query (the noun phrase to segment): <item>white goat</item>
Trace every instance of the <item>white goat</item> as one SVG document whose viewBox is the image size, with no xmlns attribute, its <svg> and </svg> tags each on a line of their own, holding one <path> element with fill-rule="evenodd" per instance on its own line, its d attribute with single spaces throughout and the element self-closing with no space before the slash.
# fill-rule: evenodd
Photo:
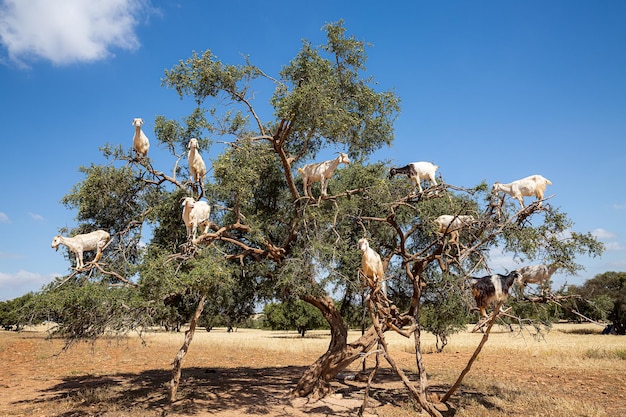
<svg viewBox="0 0 626 417">
<path fill-rule="evenodd" d="M 383 264 L 380 255 L 370 247 L 367 238 L 361 238 L 357 244 L 362 253 L 362 262 L 361 266 L 363 274 L 367 280 L 367 284 L 376 291 L 378 288 L 379 281 L 383 281 L 383 292 L 386 296 L 386 288 L 384 280 L 384 273 Z"/>
<path fill-rule="evenodd" d="M 397 174 L 404 174 L 410 179 L 414 186 L 417 186 L 420 192 L 424 192 L 421 185 L 422 180 L 427 180 L 431 184 L 428 186 L 437 185 L 435 174 L 438 166 L 428 162 L 414 162 L 400 168 L 391 168 L 389 174 L 389 179 L 390 179 Z"/>
<path fill-rule="evenodd" d="M 110 238 L 109 233 L 103 230 L 97 230 L 86 234 L 82 234 L 72 237 L 55 236 L 52 241 L 51 247 L 58 251 L 59 245 L 64 244 L 76 255 L 76 270 L 84 268 L 83 257 L 83 252 L 88 251 L 97 250 L 96 256 L 92 262 L 94 263 L 100 260 L 102 256 L 102 250 L 106 245 Z"/>
<path fill-rule="evenodd" d="M 209 218 L 211 210 L 210 205 L 203 201 L 196 201 L 191 197 L 184 197 L 182 204 L 183 209 L 182 218 L 185 224 L 187 233 L 187 238 L 192 238 L 192 242 L 195 242 L 197 237 L 197 231 L 198 227 L 204 225 L 203 234 L 208 232 L 210 224 Z"/>
<path fill-rule="evenodd" d="M 441 215 L 433 222 L 436 224 L 438 233 L 443 234 L 449 231 L 450 235 L 450 243 L 458 243 L 460 229 L 471 225 L 475 220 L 473 216 L 469 215 Z"/>
<path fill-rule="evenodd" d="M 498 182 L 494 183 L 492 190 L 493 194 L 501 191 L 509 195 L 518 200 L 522 209 L 524 209 L 524 196 L 535 196 L 539 202 L 539 206 L 541 206 L 541 201 L 543 198 L 547 185 L 552 185 L 551 181 L 540 175 L 532 175 L 527 177 L 507 184 L 503 184 Z"/>
<path fill-rule="evenodd" d="M 188 161 L 191 179 L 194 184 L 199 183 L 202 188 L 205 180 L 206 172 L 206 166 L 198 150 L 198 141 L 196 138 L 192 138 L 189 142 L 188 147 Z"/>
<path fill-rule="evenodd" d="M 340 163 L 351 164 L 347 154 L 341 152 L 337 158 L 318 163 L 310 164 L 298 169 L 298 171 L 302 177 L 303 181 L 303 187 L 305 196 L 312 198 L 311 186 L 313 182 L 319 181 L 321 185 L 321 196 L 327 196 L 327 188 L 329 180 Z"/>
<path fill-rule="evenodd" d="M 482 317 L 487 317 L 486 310 L 489 304 L 493 302 L 497 303 L 506 300 L 509 295 L 509 289 L 514 283 L 520 279 L 520 274 L 516 269 L 507 275 L 494 274 L 490 276 L 486 276 L 479 278 L 472 277 L 469 281 L 470 288 Z"/>
<path fill-rule="evenodd" d="M 536 265 L 526 266 L 517 269 L 521 276 L 518 283 L 520 285 L 522 297 L 524 294 L 524 288 L 529 284 L 539 284 L 542 295 L 553 274 L 560 267 L 556 264 L 547 265 L 543 264 Z"/>
<path fill-rule="evenodd" d="M 133 145 L 135 150 L 137 154 L 145 157 L 148 152 L 150 144 L 148 138 L 144 133 L 141 128 L 144 122 L 142 118 L 133 118 L 132 124 L 135 128 L 135 133 L 133 139 Z"/>
</svg>

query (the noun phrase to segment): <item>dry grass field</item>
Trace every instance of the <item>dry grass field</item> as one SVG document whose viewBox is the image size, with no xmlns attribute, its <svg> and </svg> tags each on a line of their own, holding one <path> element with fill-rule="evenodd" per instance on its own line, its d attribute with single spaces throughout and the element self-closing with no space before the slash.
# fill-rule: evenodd
<svg viewBox="0 0 626 417">
<path fill-rule="evenodd" d="M 185 367 L 177 401 L 173 404 L 166 404 L 164 384 L 169 380 L 172 360 L 182 342 L 183 334 L 149 333 L 140 338 L 136 336 L 77 344 L 63 352 L 63 340 L 47 339 L 43 329 L 29 329 L 20 333 L 0 331 L 0 358 L 5 370 L 0 376 L 0 415 L 5 416 L 218 416 L 354 416 L 362 403 L 364 384 L 352 378 L 362 365 L 358 363 L 335 379 L 335 394 L 316 402 L 290 398 L 289 392 L 304 369 L 326 350 L 329 332 L 311 332 L 303 339 L 293 332 L 276 332 L 241 329 L 231 334 L 219 328 L 210 332 L 198 331 L 184 362 Z M 528 416 L 626 416 L 626 337 L 599 335 L 600 327 L 591 325 L 557 324 L 541 341 L 523 333 L 512 333 L 497 327 L 458 392 L 452 397 L 446 415 L 463 417 Z M 465 365 L 482 334 L 462 333 L 453 336 L 443 353 L 434 353 L 434 338 L 425 334 L 423 342 L 424 358 L 432 392 L 443 393 L 451 385 Z M 401 384 L 381 357 L 382 365 L 373 384 L 366 416 L 399 417 L 420 415 Z M 388 339 L 393 356 L 414 381 L 416 368 L 411 341 L 390 333 Z M 370 369 L 374 361 L 371 355 L 365 366 Z"/>
</svg>

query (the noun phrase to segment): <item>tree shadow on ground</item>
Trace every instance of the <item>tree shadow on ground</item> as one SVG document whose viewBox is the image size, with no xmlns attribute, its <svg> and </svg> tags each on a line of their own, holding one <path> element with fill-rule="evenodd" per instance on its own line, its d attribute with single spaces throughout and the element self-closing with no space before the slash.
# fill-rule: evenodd
<svg viewBox="0 0 626 417">
<path fill-rule="evenodd" d="M 18 403 L 46 403 L 46 407 L 65 411 L 55 415 L 62 417 L 89 415 L 99 415 L 112 409 L 135 416 L 177 414 L 191 415 L 229 413 L 236 415 L 316 415 L 355 416 L 362 403 L 366 383 L 344 377 L 355 374 L 347 372 L 334 381 L 335 394 L 332 398 L 314 402 L 302 399 L 296 403 L 292 402 L 290 392 L 306 368 L 295 366 L 252 368 L 247 367 L 233 368 L 184 368 L 176 402 L 168 404 L 166 387 L 171 377 L 170 370 L 148 370 L 137 373 L 125 373 L 97 376 L 92 375 L 68 376 L 60 383 L 42 390 L 39 397 L 22 400 Z M 378 371 L 370 390 L 368 406 L 375 407 L 385 404 L 406 408 L 412 401 L 406 389 L 391 369 L 383 369 Z M 494 407 L 487 397 L 478 392 L 464 392 L 469 396 L 488 407 Z M 444 387 L 432 386 L 430 392 L 443 393 Z M 454 409 L 445 415 L 454 415 Z"/>
<path fill-rule="evenodd" d="M 81 411 L 88 408 L 91 416 L 100 409 L 105 410 L 113 408 L 120 410 L 138 412 L 139 410 L 181 413 L 192 414 L 233 410 L 248 414 L 263 414 L 289 400 L 289 389 L 294 386 L 305 368 L 292 366 L 272 368 L 185 368 L 176 400 L 172 405 L 167 402 L 167 384 L 171 377 L 171 370 L 148 370 L 137 373 L 125 373 L 97 376 L 92 375 L 70 376 L 64 377 L 62 382 L 42 390 L 40 396 L 22 400 L 16 403 L 45 403 L 49 407 L 51 402 L 62 403 L 70 406 L 73 410 L 57 415 L 65 417 L 83 415 Z"/>
</svg>

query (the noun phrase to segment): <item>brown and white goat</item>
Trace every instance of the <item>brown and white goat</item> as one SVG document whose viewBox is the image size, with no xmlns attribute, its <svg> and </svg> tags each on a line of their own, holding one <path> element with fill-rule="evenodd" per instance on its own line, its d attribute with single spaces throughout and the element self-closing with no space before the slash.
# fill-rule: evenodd
<svg viewBox="0 0 626 417">
<path fill-rule="evenodd" d="M 491 302 L 497 304 L 507 299 L 509 295 L 509 290 L 514 283 L 520 279 L 521 275 L 516 269 L 507 275 L 495 274 L 478 278 L 474 277 L 469 279 L 469 285 L 473 296 L 480 311 L 481 317 L 488 317 L 485 310 Z"/>
</svg>

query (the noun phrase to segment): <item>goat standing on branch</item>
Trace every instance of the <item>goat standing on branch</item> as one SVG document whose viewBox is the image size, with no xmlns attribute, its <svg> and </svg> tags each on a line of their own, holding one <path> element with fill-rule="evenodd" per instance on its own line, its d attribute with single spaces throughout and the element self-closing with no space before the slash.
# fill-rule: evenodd
<svg viewBox="0 0 626 417">
<path fill-rule="evenodd" d="M 210 223 L 209 219 L 211 210 L 210 206 L 207 202 L 201 201 L 196 201 L 191 197 L 184 197 L 182 204 L 183 209 L 182 218 L 185 224 L 187 233 L 187 239 L 191 238 L 193 243 L 195 243 L 197 236 L 197 231 L 198 227 L 204 225 L 203 234 L 207 233 L 209 229 Z"/>
<path fill-rule="evenodd" d="M 361 270 L 367 281 L 367 285 L 371 288 L 373 293 L 376 293 L 381 283 L 382 283 L 383 292 L 386 296 L 386 286 L 384 280 L 384 270 L 382 261 L 380 255 L 370 247 L 367 238 L 361 238 L 358 242 L 358 247 L 362 253 L 362 259 Z"/>
<path fill-rule="evenodd" d="M 133 118 L 132 124 L 135 128 L 135 133 L 133 139 L 133 145 L 137 155 L 143 157 L 147 156 L 150 144 L 148 138 L 144 133 L 141 128 L 144 122 L 142 118 Z"/>
<path fill-rule="evenodd" d="M 389 179 L 398 174 L 406 175 L 411 181 L 414 187 L 417 186 L 421 194 L 423 191 L 421 184 L 423 180 L 429 181 L 429 186 L 437 185 L 435 174 L 438 166 L 428 162 L 414 162 L 400 168 L 391 168 L 389 174 Z"/>
<path fill-rule="evenodd" d="M 473 277 L 469 279 L 469 285 L 482 317 L 488 317 L 485 310 L 491 302 L 496 304 L 507 299 L 509 295 L 509 290 L 514 283 L 520 279 L 521 275 L 516 269 L 507 275 L 494 274 L 494 275 L 477 278 Z"/>
<path fill-rule="evenodd" d="M 520 286 L 521 295 L 523 296 L 525 287 L 529 284 L 538 284 L 541 290 L 541 294 L 543 295 L 545 288 L 549 283 L 552 276 L 560 266 L 556 264 L 549 265 L 542 264 L 538 265 L 525 266 L 517 269 L 521 276 L 518 282 Z"/>
<path fill-rule="evenodd" d="M 202 197 L 204 190 L 204 184 L 206 173 L 206 166 L 204 161 L 198 150 L 198 141 L 196 138 L 192 138 L 189 142 L 188 147 L 188 162 L 190 174 L 192 185 L 195 190 L 195 185 L 199 183 L 200 189 L 200 198 Z"/>
<path fill-rule="evenodd" d="M 459 230 L 470 225 L 475 222 L 474 216 L 468 215 L 441 215 L 433 222 L 436 224 L 438 233 L 442 234 L 450 233 L 450 242 L 458 244 L 459 234 Z"/>
<path fill-rule="evenodd" d="M 76 255 L 76 269 L 79 270 L 84 267 L 83 258 L 83 253 L 86 251 L 98 250 L 92 263 L 96 263 L 101 259 L 103 249 L 110 239 L 109 233 L 103 230 L 97 230 L 86 234 L 82 234 L 72 237 L 55 236 L 52 241 L 51 247 L 58 251 L 59 245 L 64 244 Z"/>
<path fill-rule="evenodd" d="M 492 192 L 497 193 L 501 191 L 517 199 L 522 209 L 524 209 L 524 196 L 535 196 L 539 202 L 538 205 L 541 206 L 541 201 L 543 198 L 547 185 L 552 185 L 551 181 L 540 175 L 532 175 L 522 179 L 514 181 L 508 184 L 504 184 L 497 182 L 493 184 Z"/>
<path fill-rule="evenodd" d="M 319 181 L 321 185 L 321 197 L 325 197 L 327 194 L 327 188 L 329 180 L 340 163 L 351 164 L 347 154 L 341 152 L 337 158 L 318 163 L 310 164 L 298 169 L 298 171 L 302 177 L 303 181 L 303 188 L 305 196 L 312 198 L 311 186 L 313 182 Z"/>
</svg>

